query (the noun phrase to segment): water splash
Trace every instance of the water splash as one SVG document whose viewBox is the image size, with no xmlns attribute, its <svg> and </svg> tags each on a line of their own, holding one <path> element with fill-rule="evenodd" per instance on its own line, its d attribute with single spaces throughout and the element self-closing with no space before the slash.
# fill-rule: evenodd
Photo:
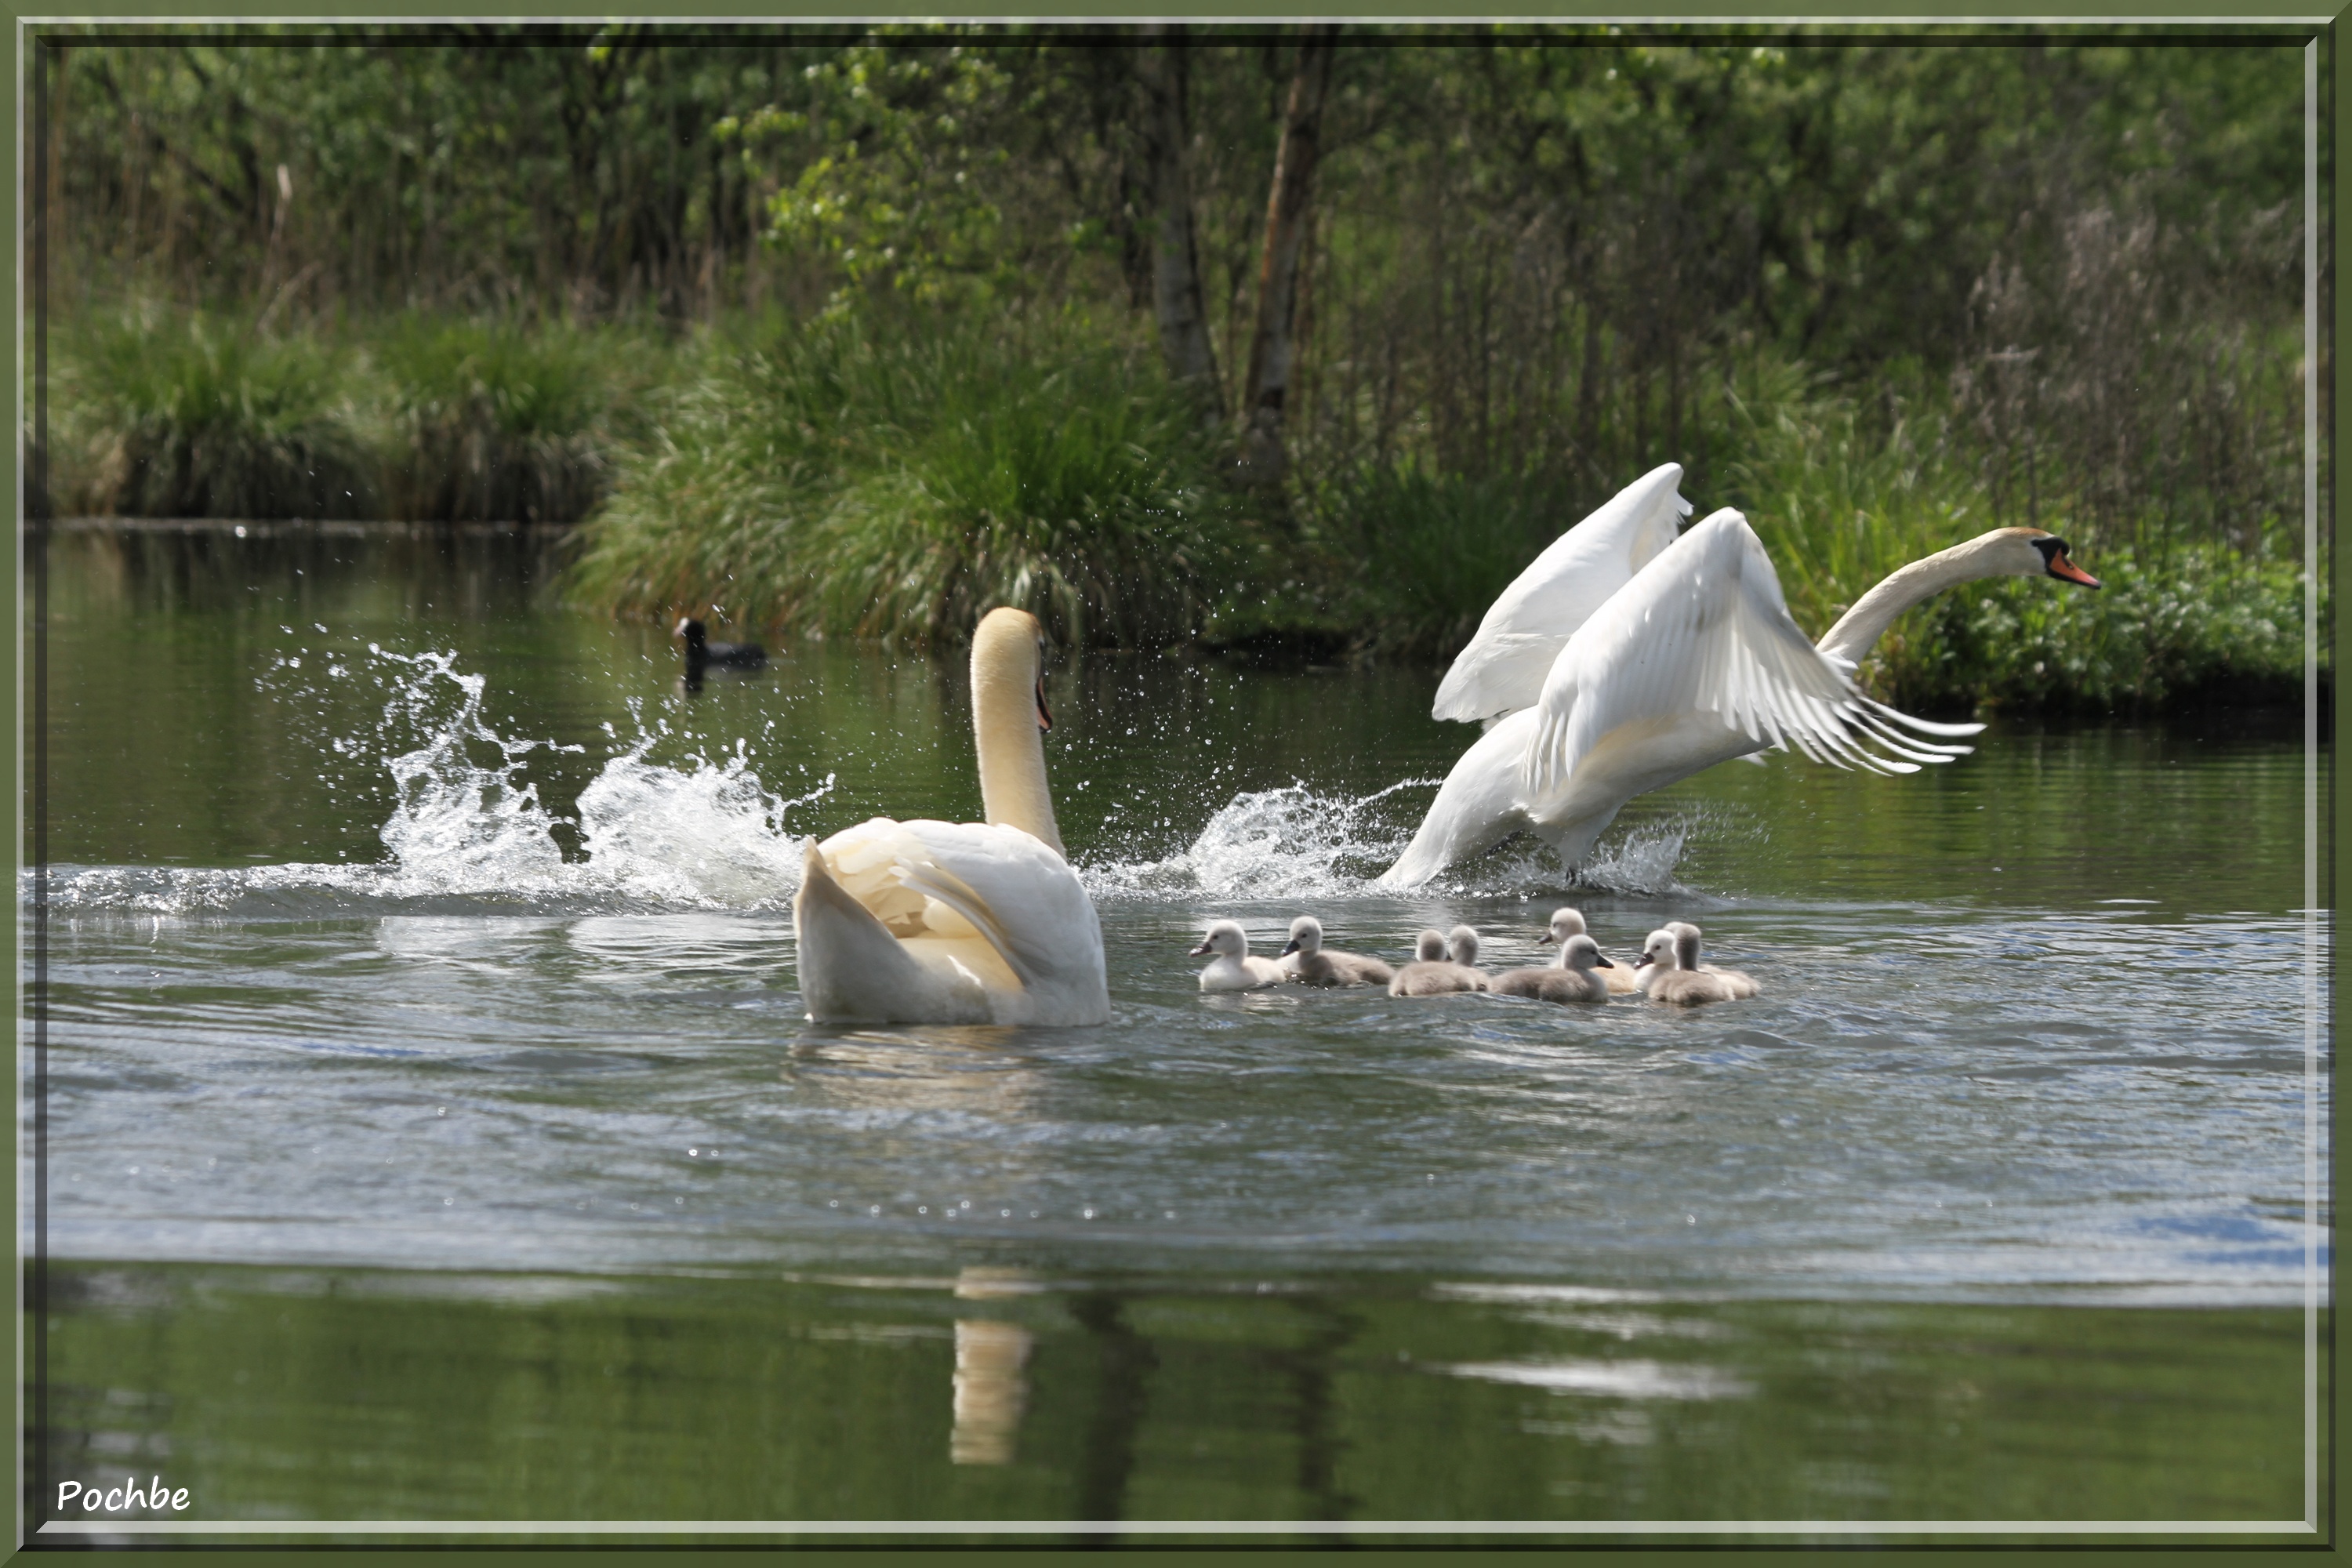
<svg viewBox="0 0 2352 1568">
<path fill-rule="evenodd" d="M 404 655 L 372 648 L 378 658 L 414 669 L 415 679 L 396 684 L 385 715 L 388 723 L 405 718 L 427 732 L 424 745 L 386 761 L 397 791 L 396 804 L 379 833 L 399 865 L 401 879 L 421 890 L 457 893 L 541 889 L 562 879 L 566 864 L 551 831 L 558 820 L 539 801 L 536 785 L 520 777 L 526 759 L 536 750 L 580 752 L 583 747 L 504 737 L 482 717 L 486 677 L 457 671 L 455 652 Z M 447 699 L 446 686 L 457 690 L 456 711 L 444 717 L 436 711 Z M 477 745 L 496 751 L 497 761 L 477 763 L 469 753 Z"/>
<path fill-rule="evenodd" d="M 455 652 L 398 653 L 370 645 L 388 700 L 371 733 L 332 736 L 330 750 L 351 758 L 373 753 L 391 778 L 395 796 L 379 835 L 391 858 L 371 866 L 301 862 L 237 868 L 57 868 L 50 879 L 50 908 L 60 913 L 297 915 L 486 902 L 546 911 L 686 906 L 740 910 L 783 908 L 799 888 L 803 837 L 790 828 L 788 816 L 832 792 L 832 774 L 808 794 L 788 799 L 766 790 L 741 740 L 716 760 L 698 753 L 674 768 L 647 760 L 668 726 L 647 727 L 635 703 L 636 738 L 583 788 L 570 819 L 547 808 L 527 770 L 538 755 L 584 752 L 585 746 L 505 735 L 485 713 L 486 678 L 458 670 Z M 568 859 L 555 834 L 559 826 L 577 828 L 583 853 Z M 301 668 L 291 658 L 279 661 L 278 680 Z"/>
<path fill-rule="evenodd" d="M 1083 863 L 1081 876 L 1096 898 L 1113 898 L 1201 892 L 1235 899 L 1287 895 L 1330 897 L 1363 892 L 1410 838 L 1410 826 L 1398 826 L 1379 805 L 1399 791 L 1434 784 L 1435 780 L 1410 780 L 1361 797 L 1323 795 L 1302 784 L 1270 790 L 1241 793 L 1213 816 L 1191 846 L 1164 860 Z"/>
</svg>

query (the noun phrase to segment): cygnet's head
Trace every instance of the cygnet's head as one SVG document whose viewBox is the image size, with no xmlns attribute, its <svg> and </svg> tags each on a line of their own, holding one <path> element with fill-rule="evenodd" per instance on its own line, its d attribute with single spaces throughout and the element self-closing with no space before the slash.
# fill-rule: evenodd
<svg viewBox="0 0 2352 1568">
<path fill-rule="evenodd" d="M 1664 971 L 1679 968 L 1676 933 L 1670 930 L 1661 929 L 1652 931 L 1645 941 L 1643 956 L 1636 963 L 1636 968 L 1655 967 Z"/>
<path fill-rule="evenodd" d="M 1284 955 L 1295 952 L 1313 953 L 1319 951 L 1323 939 L 1323 931 L 1318 920 L 1312 916 L 1300 916 L 1291 923 L 1289 943 L 1282 950 Z"/>
<path fill-rule="evenodd" d="M 1663 929 L 1674 933 L 1676 939 L 1676 955 L 1679 967 L 1694 971 L 1701 967 L 1699 960 L 1701 928 L 1688 921 L 1674 921 L 1666 923 Z"/>
<path fill-rule="evenodd" d="M 1588 928 L 1580 911 L 1572 908 L 1563 907 L 1554 911 L 1546 931 L 1538 940 L 1549 943 L 1562 942 L 1571 937 L 1585 933 Z"/>
<path fill-rule="evenodd" d="M 1477 961 L 1480 943 L 1475 931 L 1465 925 L 1458 925 L 1446 935 L 1447 954 L 1454 963 L 1474 967 Z"/>
<path fill-rule="evenodd" d="M 1233 921 L 1220 921 L 1208 926 L 1202 943 L 1191 952 L 1194 956 L 1212 953 L 1237 959 L 1246 954 L 1248 945 L 1246 934 L 1239 923 Z"/>
<path fill-rule="evenodd" d="M 1594 939 L 1586 934 L 1576 934 L 1568 938 L 1563 949 L 1563 965 L 1571 969 L 1587 970 L 1596 967 L 1614 967 L 1611 961 L 1601 954 Z"/>
<path fill-rule="evenodd" d="M 1416 960 L 1420 962 L 1443 962 L 1447 956 L 1445 934 L 1433 928 L 1425 928 L 1420 932 L 1416 941 Z"/>
</svg>

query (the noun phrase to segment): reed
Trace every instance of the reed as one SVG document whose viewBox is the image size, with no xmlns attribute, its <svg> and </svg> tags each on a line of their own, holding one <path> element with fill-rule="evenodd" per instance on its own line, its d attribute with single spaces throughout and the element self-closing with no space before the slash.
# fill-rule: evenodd
<svg viewBox="0 0 2352 1568">
<path fill-rule="evenodd" d="M 1010 321 L 849 316 L 768 323 L 750 349 L 710 348 L 700 373 L 646 450 L 627 459 L 611 503 L 586 527 L 572 581 L 577 596 L 629 614 L 718 607 L 735 622 L 921 644 L 961 637 L 987 606 L 1009 603 L 1033 610 L 1059 639 L 1112 647 L 1188 637 L 1248 546 L 1230 503 L 1213 483 L 1213 451 L 1150 357 L 1062 318 Z"/>
<path fill-rule="evenodd" d="M 376 504 L 371 457 L 359 437 L 349 388 L 348 354 L 311 334 L 267 335 L 246 321 L 137 302 L 59 325 L 52 411 L 53 489 L 65 513 L 161 517 L 348 518 L 372 516 Z"/>
</svg>

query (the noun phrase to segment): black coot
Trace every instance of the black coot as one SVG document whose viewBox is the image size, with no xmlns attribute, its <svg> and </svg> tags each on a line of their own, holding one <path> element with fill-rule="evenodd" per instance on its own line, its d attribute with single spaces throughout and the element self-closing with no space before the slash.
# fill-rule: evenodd
<svg viewBox="0 0 2352 1568">
<path fill-rule="evenodd" d="M 680 620 L 674 634 L 685 639 L 685 658 L 689 679 L 698 679 L 706 668 L 749 668 L 762 666 L 768 658 L 763 647 L 754 643 L 719 643 L 709 641 L 703 622 L 688 616 Z"/>
</svg>

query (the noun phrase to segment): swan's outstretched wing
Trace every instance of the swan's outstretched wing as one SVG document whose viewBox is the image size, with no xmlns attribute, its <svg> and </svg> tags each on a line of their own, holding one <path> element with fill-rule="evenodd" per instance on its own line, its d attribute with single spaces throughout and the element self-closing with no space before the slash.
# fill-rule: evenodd
<svg viewBox="0 0 2352 1568">
<path fill-rule="evenodd" d="M 1432 712 L 1439 720 L 1475 721 L 1503 715 L 1535 705 L 1547 672 L 1568 639 L 1639 571 L 1674 542 L 1677 525 L 1694 508 L 1677 493 L 1683 468 L 1669 462 L 1645 474 L 1555 541 L 1498 596 L 1440 685 Z"/>
<path fill-rule="evenodd" d="M 876 819 L 835 835 L 819 847 L 838 880 L 898 937 L 983 938 L 1045 1009 L 1038 1021 L 1088 1021 L 1065 1016 L 1070 1009 L 1108 1016 L 1105 964 L 1098 922 L 1090 899 L 1066 859 L 1032 835 L 1009 826 Z"/>
<path fill-rule="evenodd" d="M 1741 514 L 1727 509 L 1713 514 L 1680 537 L 1579 631 L 1551 667 L 1538 703 L 1538 722 L 1523 763 L 1526 784 L 1538 797 L 1558 789 L 1606 738 L 1629 726 L 1664 726 L 1695 714 L 1709 714 L 1763 746 L 1791 744 L 1816 760 L 1882 773 L 1912 773 L 1919 763 L 1942 763 L 1969 749 L 1922 741 L 1895 727 L 1943 735 L 1974 734 L 1981 725 L 1936 725 L 1898 713 L 1861 695 L 1842 664 L 1817 651 L 1790 617 L 1770 560 Z"/>
</svg>

